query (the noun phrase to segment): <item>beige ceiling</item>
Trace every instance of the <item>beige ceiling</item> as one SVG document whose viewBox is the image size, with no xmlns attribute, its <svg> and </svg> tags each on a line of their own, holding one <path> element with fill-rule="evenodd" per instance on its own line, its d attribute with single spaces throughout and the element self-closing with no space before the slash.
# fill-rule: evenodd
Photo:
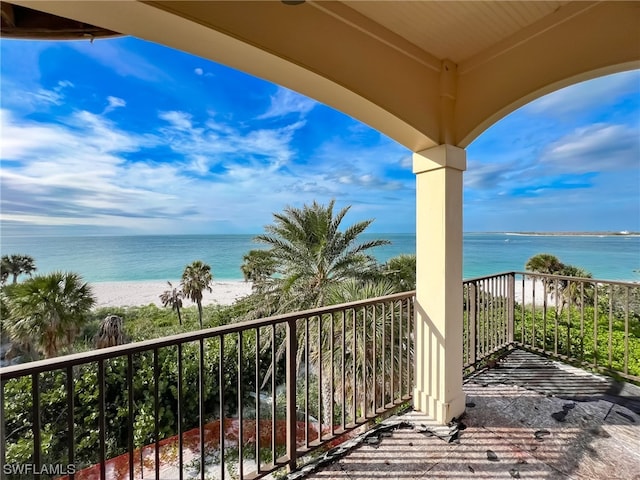
<svg viewBox="0 0 640 480">
<path fill-rule="evenodd" d="M 606 74 L 640 67 L 640 1 L 472 1 L 337 1 L 309 0 L 293 6 L 281 1 L 188 1 L 178 0 L 64 1 L 12 0 L 12 3 L 124 34 L 132 35 L 207 58 L 301 92 L 369 124 L 415 152 L 443 143 L 464 147 L 497 120 L 535 98 L 568 85 Z"/>
<path fill-rule="evenodd" d="M 446 2 L 426 1 L 393 2 L 383 1 L 343 2 L 350 8 L 393 32 L 397 32 L 403 38 L 425 51 L 440 59 L 449 59 L 458 64 L 463 62 L 553 13 L 569 2 L 563 1 L 533 2 L 515 1 L 492 2 L 470 1 L 452 1 Z"/>
</svg>

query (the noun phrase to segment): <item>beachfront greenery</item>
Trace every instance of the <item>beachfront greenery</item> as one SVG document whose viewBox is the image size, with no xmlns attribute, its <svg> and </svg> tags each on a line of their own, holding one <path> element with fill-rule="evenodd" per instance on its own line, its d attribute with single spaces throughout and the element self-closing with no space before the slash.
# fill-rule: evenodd
<svg viewBox="0 0 640 480">
<path fill-rule="evenodd" d="M 28 255 L 18 254 L 14 254 L 10 255 L 2 255 L 0 262 L 0 281 L 3 286 L 10 275 L 13 279 L 13 284 L 16 284 L 19 276 L 23 274 L 30 275 L 37 270 L 34 258 Z"/>
<path fill-rule="evenodd" d="M 32 348 L 48 359 L 68 350 L 87 318 L 88 314 L 95 302 L 90 286 L 78 274 L 70 272 L 55 272 L 50 274 L 36 276 L 25 281 L 4 287 L 2 294 L 6 311 L 1 312 L 7 317 L 3 319 L 3 328 L 6 328 L 11 341 L 28 355 L 33 355 Z"/>
<path fill-rule="evenodd" d="M 210 292 L 212 291 L 211 285 L 213 280 L 213 276 L 211 272 L 211 267 L 200 260 L 197 260 L 186 266 L 181 279 L 181 289 L 185 297 L 191 300 L 197 304 L 200 324 L 202 328 L 202 307 L 203 291 L 206 290 Z"/>
</svg>

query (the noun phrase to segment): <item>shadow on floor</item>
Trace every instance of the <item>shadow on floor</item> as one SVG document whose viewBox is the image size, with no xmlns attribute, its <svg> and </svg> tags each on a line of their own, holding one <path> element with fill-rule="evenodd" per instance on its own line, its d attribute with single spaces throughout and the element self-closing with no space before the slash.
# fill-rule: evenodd
<svg viewBox="0 0 640 480">
<path fill-rule="evenodd" d="M 477 374 L 466 381 L 467 407 L 459 432 L 450 442 L 444 441 L 426 428 L 430 420 L 414 411 L 386 421 L 390 433 L 374 443 L 363 442 L 342 458 L 323 466 L 305 477 L 309 479 L 335 479 L 354 480 L 377 479 L 485 479 L 514 478 L 548 480 L 563 479 L 597 480 L 640 480 L 640 415 L 637 409 L 640 402 L 639 388 L 558 363 L 528 352 L 514 350 L 492 369 Z"/>
</svg>

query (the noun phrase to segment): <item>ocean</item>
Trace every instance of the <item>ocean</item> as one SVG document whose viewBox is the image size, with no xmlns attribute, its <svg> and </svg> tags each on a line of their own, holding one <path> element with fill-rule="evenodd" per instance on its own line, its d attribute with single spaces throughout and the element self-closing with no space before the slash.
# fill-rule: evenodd
<svg viewBox="0 0 640 480">
<path fill-rule="evenodd" d="M 195 260 L 201 260 L 211 265 L 215 280 L 242 280 L 241 266 L 243 254 L 260 245 L 253 242 L 253 235 L 159 235 L 155 236 L 15 237 L 2 237 L 1 254 L 27 254 L 34 257 L 39 274 L 59 270 L 78 272 L 89 282 L 115 281 L 170 280 L 179 279 L 185 266 Z M 522 271 L 528 258 L 538 253 L 551 253 L 565 263 L 581 267 L 592 273 L 594 278 L 610 280 L 640 281 L 640 236 L 548 236 L 501 233 L 465 233 L 464 238 L 464 279 L 507 271 Z M 415 253 L 415 234 L 364 234 L 362 239 L 383 238 L 392 241 L 391 245 L 379 247 L 372 252 L 380 263 L 402 253 Z"/>
</svg>

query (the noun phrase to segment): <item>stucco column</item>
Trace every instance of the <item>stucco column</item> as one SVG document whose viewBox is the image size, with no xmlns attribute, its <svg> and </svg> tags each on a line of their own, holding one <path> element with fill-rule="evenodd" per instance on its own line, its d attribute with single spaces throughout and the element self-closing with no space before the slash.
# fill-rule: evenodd
<svg viewBox="0 0 640 480">
<path fill-rule="evenodd" d="M 463 344 L 462 235 L 462 182 L 463 172 L 466 168 L 466 151 L 451 145 L 439 146 L 413 154 L 413 171 L 416 175 L 416 207 L 417 211 L 416 238 L 417 266 L 415 371 L 414 408 L 427 415 L 438 423 L 444 424 L 461 415 L 465 408 L 465 397 L 462 387 Z"/>
</svg>

